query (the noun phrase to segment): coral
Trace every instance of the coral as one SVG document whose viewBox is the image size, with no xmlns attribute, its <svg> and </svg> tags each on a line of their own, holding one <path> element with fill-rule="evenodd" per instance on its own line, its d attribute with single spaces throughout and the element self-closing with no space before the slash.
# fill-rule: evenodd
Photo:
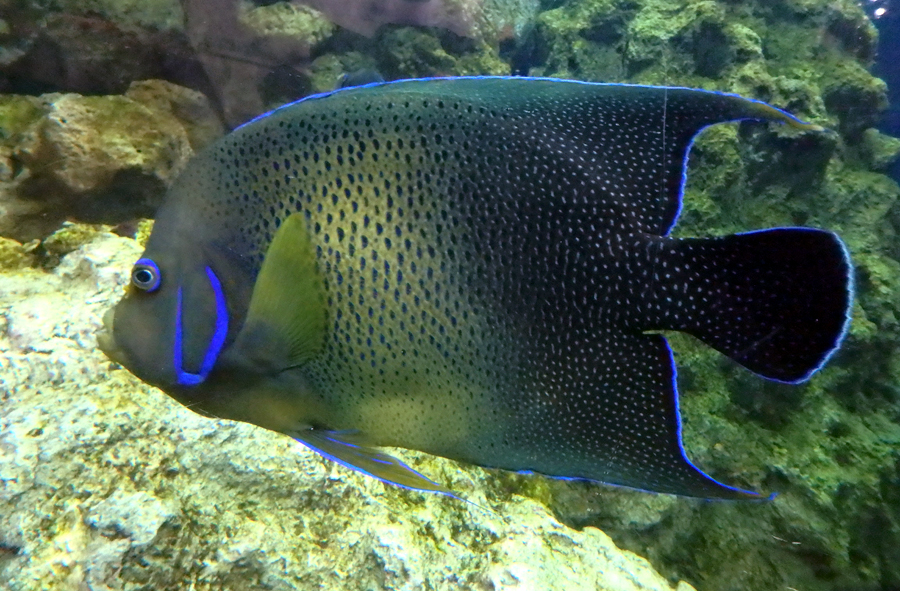
<svg viewBox="0 0 900 591">
<path fill-rule="evenodd" d="M 456 499 L 404 490 L 346 470 L 284 436 L 249 425 L 200 417 L 106 360 L 97 350 L 94 335 L 102 315 L 129 278 L 129 267 L 141 250 L 134 241 L 103 232 L 65 256 L 53 271 L 5 269 L 0 280 L 2 394 L 0 417 L 0 586 L 11 589 L 272 589 L 498 589 L 673 591 L 673 586 L 653 570 L 644 559 L 618 549 L 598 528 L 571 529 L 558 523 L 540 503 L 508 492 L 488 471 L 399 450 L 404 460 L 446 482 L 478 507 Z M 676 591 L 693 591 L 691 586 L 681 581 Z"/>
</svg>

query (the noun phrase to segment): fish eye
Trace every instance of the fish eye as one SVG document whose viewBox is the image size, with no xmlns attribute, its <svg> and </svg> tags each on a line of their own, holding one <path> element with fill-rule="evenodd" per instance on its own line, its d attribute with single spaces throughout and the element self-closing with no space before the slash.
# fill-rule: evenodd
<svg viewBox="0 0 900 591">
<path fill-rule="evenodd" d="M 145 258 L 137 261 L 132 269 L 131 278 L 132 285 L 141 290 L 148 293 L 155 291 L 160 286 L 161 277 L 160 272 L 154 261 Z"/>
</svg>

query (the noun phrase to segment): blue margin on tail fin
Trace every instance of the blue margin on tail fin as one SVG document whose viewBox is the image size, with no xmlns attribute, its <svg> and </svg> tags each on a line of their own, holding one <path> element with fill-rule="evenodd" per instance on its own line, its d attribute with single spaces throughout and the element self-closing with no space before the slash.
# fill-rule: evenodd
<svg viewBox="0 0 900 591">
<path fill-rule="evenodd" d="M 733 235 L 750 235 L 779 230 L 804 231 L 824 232 L 830 234 L 841 248 L 847 268 L 847 293 L 848 299 L 844 322 L 840 331 L 832 347 L 824 356 L 818 365 L 796 380 L 789 381 L 763 376 L 766 380 L 789 384 L 797 384 L 805 382 L 825 365 L 840 347 L 848 332 L 852 317 L 852 312 L 855 299 L 855 272 L 852 260 L 847 246 L 836 233 L 816 228 L 798 227 L 775 227 L 738 233 Z"/>
</svg>

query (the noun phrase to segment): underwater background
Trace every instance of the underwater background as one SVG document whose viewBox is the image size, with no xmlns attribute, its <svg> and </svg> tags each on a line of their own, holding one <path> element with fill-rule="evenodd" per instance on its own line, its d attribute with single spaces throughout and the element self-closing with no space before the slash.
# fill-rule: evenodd
<svg viewBox="0 0 900 591">
<path fill-rule="evenodd" d="M 303 3 L 216 0 L 0 0 L 0 589 L 646 589 L 846 591 L 900 590 L 900 138 L 900 8 L 895 0 L 312 0 Z M 685 445 L 689 458 L 718 480 L 778 495 L 765 502 L 713 502 L 485 469 L 400 449 L 396 455 L 483 509 L 453 499 L 389 486 L 326 461 L 287 437 L 245 424 L 202 418 L 131 375 L 96 349 L 102 314 L 119 298 L 167 188 L 193 155 L 236 126 L 283 103 L 336 88 L 344 75 L 390 79 L 487 74 L 552 77 L 690 87 L 733 92 L 767 102 L 835 133 L 801 135 L 775 125 L 747 122 L 706 129 L 692 149 L 677 236 L 712 236 L 776 226 L 810 226 L 834 230 L 847 243 L 855 266 L 856 300 L 849 335 L 830 363 L 806 384 L 788 385 L 762 380 L 689 337 L 669 334 L 677 360 Z"/>
</svg>

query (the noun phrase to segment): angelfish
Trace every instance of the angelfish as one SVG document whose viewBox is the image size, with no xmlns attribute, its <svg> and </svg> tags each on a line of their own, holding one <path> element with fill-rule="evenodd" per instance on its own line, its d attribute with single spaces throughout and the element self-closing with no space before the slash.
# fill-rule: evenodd
<svg viewBox="0 0 900 591">
<path fill-rule="evenodd" d="M 846 331 L 853 290 L 848 252 L 835 233 L 809 228 L 779 228 L 712 238 L 678 239 L 667 237 L 680 211 L 687 155 L 694 137 L 707 125 L 742 119 L 770 120 L 814 133 L 822 130 L 762 102 L 703 90 L 502 77 L 475 77 L 400 81 L 341 89 L 284 106 L 244 125 L 196 157 L 171 187 L 125 296 L 107 316 L 100 344 L 111 358 L 194 410 L 287 433 L 329 458 L 386 481 L 419 490 L 449 491 L 376 447 L 400 446 L 483 466 L 603 482 L 657 492 L 708 498 L 757 498 L 756 493 L 721 484 L 693 465 L 683 451 L 672 351 L 659 331 L 686 331 L 763 378 L 795 383 L 808 379 L 837 349 Z"/>
</svg>

